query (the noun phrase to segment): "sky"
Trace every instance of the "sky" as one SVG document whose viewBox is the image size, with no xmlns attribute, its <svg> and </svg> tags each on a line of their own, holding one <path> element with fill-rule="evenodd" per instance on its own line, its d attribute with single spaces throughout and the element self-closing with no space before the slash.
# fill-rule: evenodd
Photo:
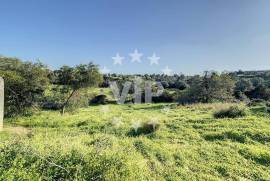
<svg viewBox="0 0 270 181">
<path fill-rule="evenodd" d="M 166 67 L 175 73 L 194 74 L 201 73 L 206 70 L 226 71 L 245 70 L 270 70 L 270 0 L 264 0 L 145 0 L 26 0 L 0 0 L 0 55 L 34 61 L 39 60 L 46 64 L 53 70 L 63 65 L 73 66 L 82 63 L 92 62 L 108 69 L 112 72 L 121 73 L 161 73 Z M 143 54 L 140 62 L 132 62 L 131 54 L 136 49 Z M 157 64 L 150 65 L 149 58 L 154 53 L 160 58 Z M 118 53 L 123 58 L 122 65 L 114 64 L 113 58 Z"/>
</svg>

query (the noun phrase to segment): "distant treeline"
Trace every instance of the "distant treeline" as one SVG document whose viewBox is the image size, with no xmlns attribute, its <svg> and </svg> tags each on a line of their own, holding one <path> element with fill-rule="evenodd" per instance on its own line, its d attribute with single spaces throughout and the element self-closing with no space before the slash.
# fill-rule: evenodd
<svg viewBox="0 0 270 181">
<path fill-rule="evenodd" d="M 104 75 L 104 82 L 99 86 L 104 87 L 109 87 L 109 81 L 117 81 L 120 85 L 129 80 L 133 80 L 135 76 L 140 77 L 144 80 L 148 80 L 157 82 L 161 82 L 161 83 L 166 90 L 161 97 L 155 99 L 158 102 L 168 102 L 177 101 L 182 104 L 189 103 L 193 103 L 200 102 L 207 103 L 221 101 L 244 101 L 248 102 L 252 100 L 261 101 L 270 101 L 270 71 L 240 71 L 233 72 L 226 72 L 220 73 L 212 71 L 205 71 L 202 75 L 186 76 L 182 74 L 176 74 L 171 76 L 159 74 L 131 75 L 126 75 L 112 74 Z"/>
<path fill-rule="evenodd" d="M 90 95 L 86 88 L 92 87 L 109 88 L 109 81 L 116 81 L 120 88 L 127 81 L 132 81 L 135 77 L 139 77 L 143 80 L 158 82 L 162 84 L 165 90 L 161 96 L 153 98 L 153 102 L 178 102 L 181 104 L 221 102 L 229 102 L 242 101 L 246 102 L 257 101 L 270 101 L 270 71 L 248 71 L 226 72 L 220 73 L 211 71 L 207 71 L 200 75 L 189 76 L 176 74 L 171 76 L 158 74 L 146 75 L 124 75 L 114 74 L 102 75 L 99 71 L 98 66 L 91 63 L 84 65 L 79 65 L 74 67 L 64 66 L 56 70 L 51 70 L 45 65 L 41 63 L 24 62 L 16 58 L 0 57 L 0 76 L 4 78 L 5 82 L 5 112 L 6 116 L 13 116 L 18 114 L 27 112 L 30 108 L 41 109 L 42 108 L 60 110 L 63 115 L 67 107 L 79 107 L 89 105 L 89 102 L 102 103 L 106 103 L 106 93 L 101 93 L 91 101 L 81 97 Z M 133 101 L 132 96 L 129 96 L 128 102 Z M 131 89 L 129 93 L 132 95 L 135 89 Z"/>
</svg>

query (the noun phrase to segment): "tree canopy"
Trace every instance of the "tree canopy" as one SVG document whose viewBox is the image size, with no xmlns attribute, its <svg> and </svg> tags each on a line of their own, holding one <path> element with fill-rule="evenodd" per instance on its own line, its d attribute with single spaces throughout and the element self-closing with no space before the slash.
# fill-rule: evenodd
<svg viewBox="0 0 270 181">
<path fill-rule="evenodd" d="M 0 76 L 4 78 L 5 84 L 5 115 L 10 116 L 15 115 L 24 111 L 28 108 L 34 105 L 34 103 L 38 101 L 43 94 L 49 82 L 48 76 L 49 72 L 48 68 L 44 64 L 37 62 L 39 63 L 24 62 L 18 59 L 14 58 L 10 58 L 0 57 Z"/>
<path fill-rule="evenodd" d="M 99 85 L 102 82 L 103 78 L 99 71 L 98 67 L 95 65 L 91 63 L 87 64 L 89 65 L 82 64 L 75 67 L 64 66 L 54 72 L 56 79 L 56 83 L 63 86 L 62 88 L 65 89 L 71 89 L 71 92 L 61 107 L 61 113 L 64 114 L 65 107 L 67 106 L 70 100 L 76 91 L 82 88 L 87 87 L 91 87 Z"/>
</svg>

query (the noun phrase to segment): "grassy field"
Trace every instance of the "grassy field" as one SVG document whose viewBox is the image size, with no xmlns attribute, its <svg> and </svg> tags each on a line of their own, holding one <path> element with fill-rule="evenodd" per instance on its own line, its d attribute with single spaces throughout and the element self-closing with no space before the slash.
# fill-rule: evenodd
<svg viewBox="0 0 270 181">
<path fill-rule="evenodd" d="M 153 104 L 145 105 L 119 105 L 97 106 L 81 109 L 70 115 L 60 116 L 59 112 L 50 111 L 38 113 L 32 116 L 10 120 L 6 120 L 6 127 L 4 132 L 0 133 L 1 138 L 0 149 L 0 180 L 137 180 L 270 180 L 270 119 L 265 115 L 258 114 L 259 108 L 250 109 L 247 117 L 231 119 L 213 119 L 213 111 L 224 105 L 218 104 L 200 104 L 189 106 L 177 106 L 173 104 Z M 146 134 L 134 134 L 140 122 L 144 123 L 150 121 L 161 125 L 154 133 Z"/>
</svg>

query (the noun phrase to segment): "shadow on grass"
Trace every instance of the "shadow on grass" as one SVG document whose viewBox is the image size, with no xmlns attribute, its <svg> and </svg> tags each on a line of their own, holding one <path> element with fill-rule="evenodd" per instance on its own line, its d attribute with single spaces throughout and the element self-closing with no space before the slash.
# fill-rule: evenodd
<svg viewBox="0 0 270 181">
<path fill-rule="evenodd" d="M 250 108 L 251 112 L 255 114 L 263 112 L 265 112 L 265 107 L 263 106 L 259 106 L 261 107 L 252 107 Z"/>
<path fill-rule="evenodd" d="M 215 133 L 207 134 L 203 136 L 206 141 L 223 141 L 227 139 L 229 139 L 233 141 L 241 143 L 245 143 L 247 138 L 248 137 L 244 134 L 240 132 L 227 131 L 229 132 L 219 133 Z"/>
<path fill-rule="evenodd" d="M 250 150 L 245 150 L 243 149 L 238 152 L 243 156 L 243 157 L 247 159 L 252 160 L 261 165 L 268 166 L 270 166 L 270 153 L 268 151 L 264 151 L 254 152 Z"/>
<path fill-rule="evenodd" d="M 132 109 L 137 110 L 160 110 L 166 108 L 164 107 L 169 107 L 171 109 L 175 108 L 177 105 L 171 104 L 165 105 L 167 104 L 162 105 L 158 104 L 160 105 L 150 104 L 142 104 L 146 106 L 141 107 L 135 107 Z"/>
</svg>

